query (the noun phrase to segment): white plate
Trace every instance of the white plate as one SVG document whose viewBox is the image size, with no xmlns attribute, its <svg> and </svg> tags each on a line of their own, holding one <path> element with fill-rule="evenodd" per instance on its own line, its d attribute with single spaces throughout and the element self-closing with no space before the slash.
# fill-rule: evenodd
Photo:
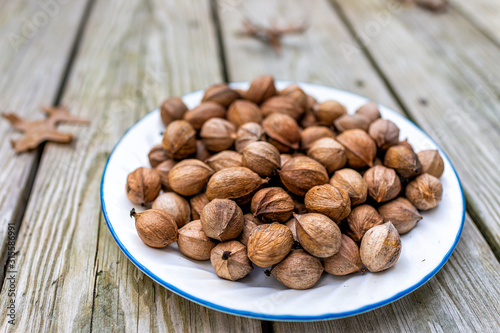
<svg viewBox="0 0 500 333">
<path fill-rule="evenodd" d="M 423 219 L 410 233 L 402 236 L 402 253 L 398 262 L 393 268 L 381 273 L 356 274 L 344 277 L 336 277 L 325 273 L 316 286 L 311 289 L 302 291 L 286 289 L 273 276 L 267 277 L 261 268 L 256 267 L 249 276 L 235 283 L 217 277 L 209 261 L 200 262 L 189 259 L 180 254 L 175 243 L 165 249 L 154 249 L 144 245 L 137 235 L 133 220 L 129 216 L 129 212 L 134 205 L 126 198 L 125 187 L 127 174 L 141 166 L 149 166 L 147 153 L 152 146 L 161 142 L 161 134 L 164 130 L 158 110 L 152 111 L 131 127 L 119 141 L 111 154 L 105 167 L 101 185 L 101 195 L 102 209 L 109 229 L 121 249 L 132 262 L 146 274 L 161 285 L 190 300 L 213 309 L 237 315 L 270 320 L 297 321 L 323 320 L 356 315 L 383 306 L 408 294 L 427 282 L 446 262 L 457 244 L 462 231 L 465 213 L 464 198 L 459 180 L 449 160 L 443 152 L 424 132 L 403 116 L 381 105 L 380 108 L 383 118 L 389 119 L 399 125 L 401 138 L 407 138 L 417 151 L 425 149 L 438 149 L 444 159 L 445 169 L 441 179 L 444 191 L 442 201 L 436 209 L 422 213 Z M 368 100 L 352 93 L 324 86 L 302 83 L 297 83 L 320 102 L 331 99 L 341 101 L 351 113 Z M 198 90 L 183 97 L 184 102 L 190 109 L 200 102 L 203 92 Z M 292 82 L 277 81 L 277 88 L 281 89 Z M 233 87 L 246 89 L 249 83 L 234 83 Z M 143 209 L 135 205 L 136 210 Z"/>
</svg>

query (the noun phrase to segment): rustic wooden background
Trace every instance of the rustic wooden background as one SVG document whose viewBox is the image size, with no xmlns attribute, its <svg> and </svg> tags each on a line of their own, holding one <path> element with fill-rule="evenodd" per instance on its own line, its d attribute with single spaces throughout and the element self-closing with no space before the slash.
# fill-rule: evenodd
<svg viewBox="0 0 500 333">
<path fill-rule="evenodd" d="M 241 0 L 46 0 L 38 2 L 25 0 L 0 0 L 0 111 L 14 111 L 33 120 L 42 118 L 40 105 L 68 104 L 73 114 L 92 120 L 90 127 L 60 126 L 78 136 L 71 145 L 46 144 L 30 154 L 15 155 L 9 141 L 17 136 L 4 120 L 0 124 L 0 236 L 2 266 L 7 260 L 8 224 L 18 229 L 15 255 L 16 285 L 16 326 L 9 325 L 6 314 L 0 318 L 2 332 L 147 331 L 203 332 L 235 331 L 248 332 L 361 331 L 386 332 L 494 332 L 500 327 L 500 184 L 498 173 L 500 162 L 500 2 L 492 0 L 451 0 L 445 12 L 435 13 L 417 6 L 412 1 L 376 0 L 245 1 Z M 243 81 L 268 72 L 279 79 L 298 80 L 324 84 L 356 92 L 402 112 L 429 133 L 448 154 L 460 176 L 466 194 L 467 214 L 462 239 L 446 266 L 424 286 L 400 300 L 375 311 L 345 319 L 311 323 L 266 322 L 223 314 L 189 302 L 153 282 L 129 262 L 112 239 L 101 214 L 99 196 L 100 176 L 109 153 L 124 131 L 167 96 L 180 95 L 222 81 Z M 310 27 L 304 34 L 285 38 L 281 57 L 256 40 L 238 37 L 244 15 L 253 19 L 270 18 L 287 22 L 307 19 Z M 5 279 L 0 297 L 1 313 L 7 313 L 9 282 Z"/>
</svg>

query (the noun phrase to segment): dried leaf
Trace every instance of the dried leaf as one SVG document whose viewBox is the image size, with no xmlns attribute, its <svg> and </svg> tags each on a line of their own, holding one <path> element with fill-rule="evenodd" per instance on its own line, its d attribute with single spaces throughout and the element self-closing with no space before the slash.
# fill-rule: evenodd
<svg viewBox="0 0 500 333">
<path fill-rule="evenodd" d="M 67 133 L 62 133 L 57 130 L 57 125 L 61 123 L 88 124 L 88 121 L 80 118 L 75 117 L 69 114 L 68 108 L 63 106 L 53 107 L 48 107 L 42 106 L 42 108 L 48 117 L 46 119 L 38 121 L 30 121 L 22 118 L 13 113 L 2 113 L 2 117 L 8 121 L 13 128 L 25 134 L 23 138 L 11 141 L 12 147 L 19 153 L 34 149 L 39 146 L 41 142 L 49 141 L 61 143 L 68 143 L 72 140 L 73 136 Z"/>
</svg>

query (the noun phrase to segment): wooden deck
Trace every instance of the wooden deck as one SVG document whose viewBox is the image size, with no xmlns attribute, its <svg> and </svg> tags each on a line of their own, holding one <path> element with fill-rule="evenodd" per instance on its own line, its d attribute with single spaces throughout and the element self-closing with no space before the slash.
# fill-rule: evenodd
<svg viewBox="0 0 500 333">
<path fill-rule="evenodd" d="M 78 137 L 71 145 L 46 144 L 31 153 L 16 155 L 10 147 L 10 139 L 17 136 L 4 120 L 0 122 L 0 256 L 3 270 L 7 257 L 10 224 L 16 230 L 15 261 L 16 281 L 16 326 L 10 325 L 5 314 L 0 319 L 1 332 L 150 332 L 222 332 L 226 331 L 259 332 L 365 331 L 376 332 L 494 332 L 500 327 L 500 184 L 498 173 L 500 162 L 500 2 L 488 0 L 452 0 L 447 11 L 437 14 L 400 0 L 329 0 L 289 1 L 195 0 L 141 1 L 94 0 L 50 1 L 5 0 L 0 2 L 0 111 L 13 111 L 30 118 L 42 118 L 41 105 L 68 104 L 73 114 L 91 120 L 90 127 L 61 126 Z M 141 273 L 121 252 L 108 231 L 100 211 L 99 188 L 103 168 L 111 150 L 124 131 L 167 96 L 180 95 L 224 80 L 241 81 L 269 73 L 280 79 L 320 83 L 359 93 L 405 114 L 430 134 L 447 153 L 462 180 L 467 202 L 467 216 L 461 241 L 446 266 L 433 278 L 415 292 L 383 308 L 351 318 L 312 323 L 264 322 L 220 313 L 192 303 L 163 288 Z M 238 37 L 237 32 L 242 30 L 243 13 L 251 18 L 260 16 L 308 19 L 309 27 L 305 34 L 285 38 L 281 57 L 256 40 Z M 9 280 L 4 279 L 0 299 L 3 314 L 9 304 Z"/>
</svg>

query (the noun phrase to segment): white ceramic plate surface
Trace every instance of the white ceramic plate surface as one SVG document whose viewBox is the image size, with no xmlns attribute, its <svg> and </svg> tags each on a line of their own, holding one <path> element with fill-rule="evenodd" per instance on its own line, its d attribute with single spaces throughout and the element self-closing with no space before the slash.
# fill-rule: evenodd
<svg viewBox="0 0 500 333">
<path fill-rule="evenodd" d="M 152 111 L 132 126 L 118 142 L 110 156 L 104 171 L 101 186 L 101 197 L 102 209 L 109 229 L 120 248 L 135 265 L 159 284 L 190 300 L 213 309 L 237 315 L 269 320 L 296 321 L 324 320 L 355 315 L 383 306 L 408 294 L 427 282 L 445 264 L 458 242 L 463 228 L 465 209 L 463 194 L 458 177 L 449 160 L 437 145 L 418 127 L 403 116 L 381 105 L 382 117 L 392 121 L 399 126 L 401 139 L 407 138 L 417 152 L 426 149 L 438 149 L 444 159 L 445 171 L 441 179 L 444 191 L 442 201 L 436 209 L 421 213 L 424 219 L 409 233 L 402 236 L 402 253 L 398 262 L 393 268 L 381 273 L 356 274 L 344 277 L 337 277 L 324 273 L 317 285 L 311 289 L 302 291 L 286 289 L 273 277 L 265 276 L 264 270 L 256 266 L 250 275 L 236 282 L 227 281 L 217 277 L 209 261 L 199 262 L 183 257 L 174 244 L 165 249 L 153 249 L 142 243 L 135 230 L 134 221 L 128 214 L 134 205 L 126 198 L 125 189 L 127 174 L 141 166 L 149 166 L 147 155 L 151 147 L 161 142 L 161 133 L 165 130 L 157 110 Z M 346 106 L 351 113 L 369 100 L 355 94 L 329 87 L 298 82 L 304 91 L 320 101 L 332 99 L 339 101 Z M 201 101 L 203 92 L 197 91 L 184 96 L 183 100 L 190 109 Z M 281 89 L 293 82 L 277 81 L 277 88 Z M 233 83 L 233 87 L 246 89 L 249 83 Z M 139 206 L 135 206 L 136 210 L 144 210 Z"/>
</svg>

